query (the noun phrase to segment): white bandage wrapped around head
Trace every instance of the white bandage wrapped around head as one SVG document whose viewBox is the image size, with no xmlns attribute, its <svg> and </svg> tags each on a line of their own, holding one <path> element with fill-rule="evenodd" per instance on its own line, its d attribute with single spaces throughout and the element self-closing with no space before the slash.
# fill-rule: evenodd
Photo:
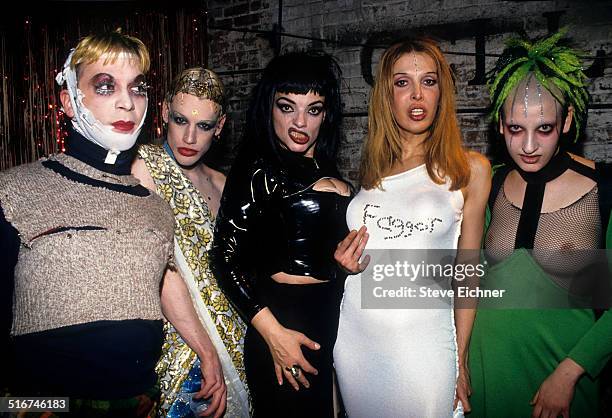
<svg viewBox="0 0 612 418">
<path fill-rule="evenodd" d="M 117 156 L 120 152 L 125 151 L 133 147 L 143 126 L 146 115 L 146 111 L 148 104 L 148 98 L 145 107 L 145 111 L 142 118 L 137 127 L 132 133 L 120 133 L 113 131 L 112 126 L 104 125 L 94 117 L 90 110 L 85 107 L 83 103 L 84 94 L 78 87 L 76 68 L 71 68 L 70 62 L 75 51 L 76 50 L 72 49 L 66 60 L 62 71 L 57 74 L 56 81 L 61 87 L 65 81 L 74 113 L 72 120 L 72 124 L 75 130 L 87 139 L 109 151 L 104 163 L 110 164 L 114 164 Z"/>
</svg>

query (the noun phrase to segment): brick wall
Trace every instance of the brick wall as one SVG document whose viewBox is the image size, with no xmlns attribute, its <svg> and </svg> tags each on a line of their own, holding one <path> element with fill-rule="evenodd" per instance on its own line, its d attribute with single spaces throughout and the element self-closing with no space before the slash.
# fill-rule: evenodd
<svg viewBox="0 0 612 418">
<path fill-rule="evenodd" d="M 373 73 L 383 48 L 393 40 L 411 33 L 425 32 L 438 38 L 457 76 L 457 102 L 461 127 L 468 146 L 490 155 L 489 128 L 484 112 L 488 104 L 488 95 L 483 84 L 483 71 L 491 68 L 496 58 L 487 56 L 479 63 L 473 53 L 499 54 L 507 36 L 522 30 L 531 36 L 543 35 L 559 26 L 570 25 L 570 32 L 576 46 L 586 51 L 589 56 L 603 55 L 607 58 L 595 62 L 590 59 L 585 62 L 591 75 L 592 103 L 583 151 L 588 158 L 612 162 L 612 1 L 506 1 L 424 0 L 402 1 L 356 0 L 322 1 L 318 0 L 218 1 L 210 0 L 209 5 L 209 25 L 220 29 L 210 29 L 210 68 L 220 71 L 227 86 L 230 100 L 230 122 L 224 140 L 225 156 L 224 169 L 231 164 L 233 149 L 241 133 L 250 90 L 259 78 L 259 72 L 274 55 L 274 38 L 263 34 L 228 31 L 229 28 L 240 30 L 270 30 L 278 23 L 279 3 L 282 7 L 282 30 L 290 34 L 328 40 L 324 41 L 281 37 L 280 51 L 311 48 L 322 49 L 338 58 L 343 71 L 344 136 L 338 165 L 351 181 L 356 179 L 361 148 L 367 127 L 367 102 Z"/>
</svg>

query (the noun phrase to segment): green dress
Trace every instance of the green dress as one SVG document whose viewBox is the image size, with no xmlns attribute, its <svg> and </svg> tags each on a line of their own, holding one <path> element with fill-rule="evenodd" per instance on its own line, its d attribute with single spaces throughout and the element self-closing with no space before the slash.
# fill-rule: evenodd
<svg viewBox="0 0 612 418">
<path fill-rule="evenodd" d="M 470 417 L 530 417 L 534 409 L 530 403 L 542 383 L 565 358 L 569 357 L 584 368 L 586 372 L 577 382 L 570 412 L 571 417 L 597 417 L 598 397 L 598 387 L 597 376 L 610 358 L 612 351 L 612 312 L 606 311 L 597 322 L 592 309 L 500 309 L 484 306 L 479 306 L 472 334 L 469 353 L 469 366 L 472 388 Z M 511 306 L 544 306 L 534 304 L 542 301 L 523 300 L 538 295 L 544 295 L 559 300 L 566 291 L 557 285 L 540 266 L 527 250 L 521 248 L 516 250 L 507 258 L 489 269 L 481 287 L 506 289 L 503 302 Z M 608 227 L 607 246 L 612 242 L 612 228 Z"/>
</svg>

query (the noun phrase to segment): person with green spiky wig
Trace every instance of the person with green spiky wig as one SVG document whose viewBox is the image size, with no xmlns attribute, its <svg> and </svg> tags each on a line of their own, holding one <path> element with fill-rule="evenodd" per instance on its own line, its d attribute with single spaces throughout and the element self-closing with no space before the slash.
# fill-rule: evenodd
<svg viewBox="0 0 612 418">
<path fill-rule="evenodd" d="M 489 269 L 480 287 L 505 289 L 504 299 L 500 301 L 480 300 L 470 345 L 469 361 L 472 389 L 470 417 L 598 417 L 598 377 L 612 354 L 612 315 L 609 311 L 608 273 L 606 269 L 593 272 L 602 254 L 594 250 L 609 247 L 612 242 L 610 223 L 612 185 L 609 165 L 594 162 L 568 152 L 567 147 L 582 137 L 587 115 L 588 92 L 580 54 L 564 44 L 565 29 L 536 42 L 516 38 L 510 39 L 489 78 L 492 107 L 491 117 L 505 141 L 509 161 L 495 170 L 489 204 L 487 229 L 483 240 Z"/>
</svg>

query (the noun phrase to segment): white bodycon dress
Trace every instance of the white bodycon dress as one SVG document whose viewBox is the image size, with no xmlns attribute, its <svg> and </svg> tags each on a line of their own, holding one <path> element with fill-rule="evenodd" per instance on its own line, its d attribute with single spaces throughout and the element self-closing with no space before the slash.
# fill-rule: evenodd
<svg viewBox="0 0 612 418">
<path fill-rule="evenodd" d="M 361 275 L 357 274 L 347 278 L 342 304 L 337 341 L 334 350 L 334 360 L 342 398 L 349 417 L 408 418 L 435 418 L 452 417 L 457 373 L 457 344 L 452 307 L 437 309 L 364 309 L 361 302 Z M 429 178 L 425 164 L 402 173 L 384 178 L 381 189 L 361 190 L 349 205 L 347 212 L 347 222 L 350 229 L 359 229 L 365 222 L 370 236 L 365 251 L 395 249 L 456 249 L 462 221 L 463 197 L 461 191 L 449 191 L 449 183 L 436 184 Z"/>
</svg>

